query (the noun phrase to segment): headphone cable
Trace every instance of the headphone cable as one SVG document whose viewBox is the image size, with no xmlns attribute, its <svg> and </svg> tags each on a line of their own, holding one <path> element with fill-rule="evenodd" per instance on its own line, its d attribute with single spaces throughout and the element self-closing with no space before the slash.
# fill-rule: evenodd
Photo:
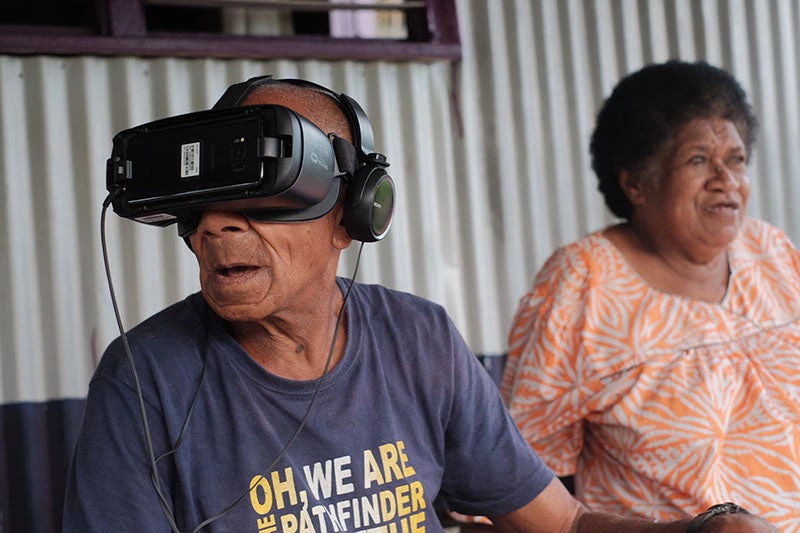
<svg viewBox="0 0 800 533">
<path fill-rule="evenodd" d="M 365 243 L 361 242 L 359 248 L 353 273 L 344 296 L 342 305 L 339 311 L 329 352 L 322 374 L 318 380 L 307 409 L 297 428 L 290 439 L 272 462 L 264 470 L 268 472 L 280 461 L 295 441 L 304 427 L 310 415 L 313 406 L 316 400 L 324 379 L 328 374 L 329 368 L 337 339 L 341 323 L 345 310 L 347 301 L 354 283 L 360 261 L 362 251 Z M 207 525 L 231 512 L 241 501 L 245 499 L 252 489 L 249 486 L 240 497 L 219 513 L 200 523 L 191 533 L 196 533 L 201 529 Z M 249 485 L 253 486 L 253 479 Z"/>
<path fill-rule="evenodd" d="M 109 264 L 105 228 L 107 209 L 121 189 L 114 189 L 104 200 L 101 213 L 101 242 L 106 275 L 115 316 L 125 350 L 132 373 L 140 412 L 143 424 L 151 473 L 151 480 L 159 498 L 162 509 L 169 524 L 174 533 L 180 533 L 174 518 L 173 513 L 161 489 L 153 447 L 149 424 L 144 403 L 142 390 L 138 375 L 121 317 L 115 292 Z"/>
</svg>

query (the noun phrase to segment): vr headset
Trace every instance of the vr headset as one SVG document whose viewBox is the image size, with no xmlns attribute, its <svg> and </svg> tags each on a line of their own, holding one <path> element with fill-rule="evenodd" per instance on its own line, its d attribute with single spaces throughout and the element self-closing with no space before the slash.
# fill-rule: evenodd
<svg viewBox="0 0 800 533">
<path fill-rule="evenodd" d="M 252 220 L 262 222 L 302 222 L 322 217 L 335 207 L 344 186 L 344 224 L 352 238 L 372 243 L 385 236 L 391 224 L 395 194 L 394 183 L 385 170 L 389 165 L 384 155 L 375 152 L 372 127 L 363 109 L 352 98 L 304 80 L 274 80 L 268 75 L 230 86 L 212 109 L 158 120 L 121 131 L 114 137 L 111 157 L 107 160 L 106 187 L 113 195 L 112 206 L 117 215 L 150 225 L 163 226 L 178 223 L 178 233 L 185 239 L 195 230 L 203 210 L 212 208 L 240 212 Z M 326 94 L 338 103 L 350 126 L 354 142 L 323 131 L 296 111 L 277 105 L 239 106 L 255 88 L 276 83 L 288 84 Z"/>
</svg>

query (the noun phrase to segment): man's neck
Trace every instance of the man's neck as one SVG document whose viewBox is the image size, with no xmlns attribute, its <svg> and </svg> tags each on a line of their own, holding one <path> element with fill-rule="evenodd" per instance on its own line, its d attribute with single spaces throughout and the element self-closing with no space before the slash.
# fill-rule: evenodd
<svg viewBox="0 0 800 533">
<path fill-rule="evenodd" d="M 299 380 L 313 380 L 321 376 L 330 352 L 338 315 L 343 306 L 343 295 L 335 281 L 332 288 L 322 294 L 316 293 L 316 298 L 308 305 L 282 311 L 258 321 L 246 322 L 229 322 L 228 325 L 233 336 L 256 362 L 272 373 L 288 379 Z M 328 371 L 332 369 L 342 358 L 346 344 L 347 332 L 346 314 L 342 318 Z"/>
</svg>

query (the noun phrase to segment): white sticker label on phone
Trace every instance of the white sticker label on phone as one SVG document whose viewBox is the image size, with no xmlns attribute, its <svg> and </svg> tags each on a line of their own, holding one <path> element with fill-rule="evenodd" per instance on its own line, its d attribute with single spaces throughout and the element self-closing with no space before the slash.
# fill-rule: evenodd
<svg viewBox="0 0 800 533">
<path fill-rule="evenodd" d="M 165 213 L 158 213 L 154 214 L 137 217 L 134 220 L 145 223 L 151 223 L 167 221 L 176 219 L 177 217 L 173 215 Z"/>
<path fill-rule="evenodd" d="M 187 178 L 201 175 L 200 174 L 200 142 L 195 142 L 181 145 L 181 178 Z"/>
</svg>

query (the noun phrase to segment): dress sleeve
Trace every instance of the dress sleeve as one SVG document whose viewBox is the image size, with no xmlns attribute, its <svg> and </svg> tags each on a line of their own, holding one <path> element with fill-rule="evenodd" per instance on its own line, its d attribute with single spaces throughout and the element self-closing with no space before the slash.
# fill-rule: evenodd
<svg viewBox="0 0 800 533">
<path fill-rule="evenodd" d="M 151 480 L 149 461 L 142 429 L 142 421 L 136 393 L 119 378 L 94 378 L 90 386 L 82 425 L 68 479 L 63 520 L 63 532 L 87 533 L 117 531 L 171 532 Z M 157 455 L 163 441 L 163 422 L 159 412 L 145 402 L 149 424 L 155 443 Z M 172 492 L 167 483 L 171 461 L 167 458 L 159 463 L 162 491 L 169 502 Z"/>
<path fill-rule="evenodd" d="M 765 327 L 794 320 L 800 312 L 800 252 L 782 230 L 758 219 L 747 219 L 738 237 L 732 246 L 733 254 L 731 261 L 735 272 L 729 298 L 729 307 L 737 312 L 751 317 Z M 758 287 L 757 299 L 751 292 Z"/>
<path fill-rule="evenodd" d="M 559 250 L 548 260 L 537 276 L 531 291 L 521 299 L 509 336 L 509 353 L 501 387 L 503 398 L 524 437 L 540 457 L 560 476 L 574 475 L 584 439 L 584 418 L 592 408 L 592 399 L 599 391 L 601 384 L 599 380 L 584 380 L 586 357 L 583 338 L 588 319 L 592 283 L 588 250 L 575 245 Z"/>
<path fill-rule="evenodd" d="M 774 259 L 770 261 L 763 261 L 759 264 L 765 268 L 773 267 L 775 271 L 772 275 L 776 279 L 780 279 L 785 291 L 793 295 L 800 293 L 800 252 L 787 235 L 779 228 L 763 223 L 769 230 L 769 235 L 763 239 L 763 247 L 774 255 Z"/>
</svg>

